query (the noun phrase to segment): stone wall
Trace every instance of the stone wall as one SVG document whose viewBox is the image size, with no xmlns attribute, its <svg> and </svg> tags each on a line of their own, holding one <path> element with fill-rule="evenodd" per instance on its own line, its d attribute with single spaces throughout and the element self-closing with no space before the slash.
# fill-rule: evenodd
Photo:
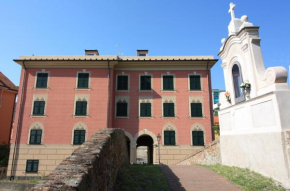
<svg viewBox="0 0 290 191">
<path fill-rule="evenodd" d="M 6 178 L 7 171 L 7 167 L 0 167 L 0 179 Z"/>
<path fill-rule="evenodd" d="M 77 149 L 59 165 L 56 168 L 51 174 L 45 177 L 43 181 L 30 190 L 32 191 L 47 190 L 76 190 L 80 191 L 101 190 L 112 190 L 115 182 L 117 173 L 119 169 L 124 162 L 128 162 L 128 158 L 125 135 L 123 130 L 117 129 L 103 129 L 93 134 L 92 137 Z"/>
<path fill-rule="evenodd" d="M 3 191 L 29 191 L 29 189 L 33 187 L 36 184 L 21 183 L 5 182 L 0 182 L 0 190 Z"/>
<path fill-rule="evenodd" d="M 205 146 L 205 148 L 199 150 L 189 155 L 183 159 L 177 164 L 179 165 L 188 165 L 199 164 L 210 165 L 219 164 L 221 163 L 220 148 L 220 141 L 218 140 L 216 140 Z"/>
</svg>

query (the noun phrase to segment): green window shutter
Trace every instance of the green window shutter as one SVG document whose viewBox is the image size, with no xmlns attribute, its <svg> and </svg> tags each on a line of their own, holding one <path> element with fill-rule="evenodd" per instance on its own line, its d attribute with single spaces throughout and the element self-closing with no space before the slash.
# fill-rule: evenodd
<svg viewBox="0 0 290 191">
<path fill-rule="evenodd" d="M 80 134 L 79 130 L 74 130 L 74 139 L 73 144 L 80 144 Z"/>
<path fill-rule="evenodd" d="M 41 144 L 42 130 L 37 130 L 36 135 L 36 144 Z"/>
<path fill-rule="evenodd" d="M 199 131 L 199 145 L 204 145 L 204 132 L 203 131 Z"/>
<path fill-rule="evenodd" d="M 80 130 L 80 144 L 84 143 L 85 141 L 85 130 Z"/>
<path fill-rule="evenodd" d="M 127 111 L 128 107 L 127 109 L 127 103 L 120 102 L 118 103 L 117 104 L 117 111 L 116 116 L 122 117 L 126 117 L 128 112 Z"/>
<path fill-rule="evenodd" d="M 38 73 L 37 76 L 36 84 L 36 88 L 47 88 L 47 85 L 48 73 Z"/>
<path fill-rule="evenodd" d="M 141 104 L 140 108 L 141 106 L 140 115 L 142 117 L 151 117 L 151 103 L 141 103 L 140 106 Z"/>
<path fill-rule="evenodd" d="M 26 167 L 26 172 L 31 172 L 32 168 L 32 160 L 27 160 Z"/>
<path fill-rule="evenodd" d="M 151 103 L 146 103 L 146 115 L 149 117 L 151 117 Z"/>
<path fill-rule="evenodd" d="M 33 114 L 34 115 L 44 115 L 45 101 L 34 101 Z"/>
<path fill-rule="evenodd" d="M 38 168 L 39 160 L 27 160 L 26 165 L 26 172 L 30 173 L 34 172 L 37 173 L 38 172 Z"/>
<path fill-rule="evenodd" d="M 140 86 L 141 90 L 151 90 L 151 76 L 143 76 L 139 77 L 141 78 L 141 88 Z"/>
<path fill-rule="evenodd" d="M 204 132 L 202 131 L 192 131 L 192 137 L 193 141 L 192 141 L 194 146 L 204 146 Z"/>
<path fill-rule="evenodd" d="M 35 144 L 36 130 L 31 130 L 30 133 L 30 139 L 29 144 Z"/>
<path fill-rule="evenodd" d="M 202 117 L 202 104 L 201 103 L 197 103 L 197 115 L 200 117 Z"/>
<path fill-rule="evenodd" d="M 174 117 L 175 116 L 174 107 L 174 103 L 163 103 L 164 114 L 163 112 L 164 116 L 165 117 Z"/>
<path fill-rule="evenodd" d="M 32 172 L 38 172 L 38 165 L 39 161 L 37 160 L 33 160 L 32 167 Z"/>
<path fill-rule="evenodd" d="M 128 76 L 117 76 L 117 90 L 128 90 Z"/>
<path fill-rule="evenodd" d="M 200 76 L 198 75 L 191 75 L 190 78 L 190 90 L 201 90 Z"/>
<path fill-rule="evenodd" d="M 169 108 L 168 103 L 163 103 L 163 111 L 164 109 L 163 113 L 164 117 L 170 116 L 169 115 Z"/>
<path fill-rule="evenodd" d="M 175 131 L 164 131 L 164 145 L 176 145 L 175 136 Z"/>
<path fill-rule="evenodd" d="M 87 115 L 87 101 L 78 101 L 76 102 L 75 115 L 79 116 L 83 116 Z"/>
<path fill-rule="evenodd" d="M 89 73 L 78 73 L 78 83 L 77 87 L 80 88 L 88 88 L 89 77 Z"/>
<path fill-rule="evenodd" d="M 145 103 L 141 103 L 140 105 L 141 109 L 140 112 L 140 116 L 145 116 L 146 114 L 146 112 Z"/>
<path fill-rule="evenodd" d="M 174 90 L 173 83 L 173 76 L 163 76 L 163 90 Z"/>
<path fill-rule="evenodd" d="M 202 104 L 200 103 L 191 103 L 191 117 L 201 117 L 203 116 L 202 111 Z"/>
</svg>

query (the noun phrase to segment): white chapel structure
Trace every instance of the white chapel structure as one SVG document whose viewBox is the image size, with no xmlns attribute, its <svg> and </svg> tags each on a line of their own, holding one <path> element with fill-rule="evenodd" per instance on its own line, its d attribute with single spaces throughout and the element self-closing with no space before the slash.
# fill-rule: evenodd
<svg viewBox="0 0 290 191">
<path fill-rule="evenodd" d="M 236 18 L 234 13 L 235 5 L 231 2 L 229 12 L 231 15 L 231 19 L 228 29 L 229 33 L 227 38 L 222 40 L 222 46 L 219 53 L 222 61 L 222 66 L 224 74 L 226 93 L 220 95 L 221 109 L 219 112 L 220 128 L 221 159 L 223 165 L 235 166 L 247 168 L 272 178 L 282 183 L 285 188 L 290 188 L 290 91 L 287 82 L 287 70 L 283 67 L 271 67 L 265 70 L 260 43 L 259 28 L 248 21 L 248 16 L 243 16 L 240 18 Z"/>
</svg>

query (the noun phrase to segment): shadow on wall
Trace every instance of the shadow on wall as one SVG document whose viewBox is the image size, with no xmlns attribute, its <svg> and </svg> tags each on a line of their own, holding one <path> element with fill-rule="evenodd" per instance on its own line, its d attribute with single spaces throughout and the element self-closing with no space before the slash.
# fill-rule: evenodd
<svg viewBox="0 0 290 191">
<path fill-rule="evenodd" d="M 186 189 L 181 185 L 180 180 L 172 171 L 167 165 L 161 165 L 159 166 L 160 168 L 163 172 L 167 180 L 169 186 L 171 190 L 186 191 Z"/>
</svg>

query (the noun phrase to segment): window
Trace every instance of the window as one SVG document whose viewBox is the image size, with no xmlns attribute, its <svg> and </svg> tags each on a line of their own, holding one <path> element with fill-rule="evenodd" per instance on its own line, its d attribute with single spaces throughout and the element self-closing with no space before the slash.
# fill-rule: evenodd
<svg viewBox="0 0 290 191">
<path fill-rule="evenodd" d="M 36 145 L 41 144 L 42 132 L 42 130 L 31 130 L 30 133 L 30 137 L 29 144 L 33 144 Z"/>
<path fill-rule="evenodd" d="M 164 75 L 163 78 L 163 90 L 174 90 L 174 88 L 173 75 Z"/>
<path fill-rule="evenodd" d="M 140 116 L 143 117 L 151 117 L 151 103 L 141 103 L 140 106 Z"/>
<path fill-rule="evenodd" d="M 140 90 L 151 90 L 151 76 L 145 75 L 147 76 L 140 76 L 141 81 L 140 84 Z"/>
<path fill-rule="evenodd" d="M 81 88 L 86 89 L 84 88 L 89 88 L 89 73 L 78 73 L 78 81 L 77 88 Z"/>
<path fill-rule="evenodd" d="M 164 131 L 164 145 L 173 145 L 177 144 L 175 142 L 175 131 Z"/>
<path fill-rule="evenodd" d="M 189 78 L 190 82 L 190 90 L 201 90 L 201 86 L 200 75 L 191 75 L 189 76 L 190 80 Z"/>
<path fill-rule="evenodd" d="M 36 88 L 47 88 L 48 74 L 49 73 L 37 73 L 36 86 Z"/>
<path fill-rule="evenodd" d="M 85 137 L 86 131 L 84 130 L 74 130 L 74 137 L 73 144 L 76 145 L 80 145 L 84 143 L 85 141 Z"/>
<path fill-rule="evenodd" d="M 174 104 L 175 103 L 163 103 L 163 111 L 164 117 L 175 117 Z"/>
<path fill-rule="evenodd" d="M 38 172 L 38 168 L 39 160 L 27 160 L 26 167 L 26 172 L 29 173 L 36 173 Z"/>
<path fill-rule="evenodd" d="M 87 101 L 76 101 L 76 105 L 75 114 L 77 116 L 86 116 L 87 114 Z"/>
<path fill-rule="evenodd" d="M 213 93 L 214 95 L 214 104 L 219 103 L 219 92 L 215 92 Z"/>
<path fill-rule="evenodd" d="M 128 116 L 127 107 L 128 109 L 128 104 L 125 102 L 119 102 L 117 103 L 116 116 L 119 117 L 126 117 Z"/>
<path fill-rule="evenodd" d="M 45 101 L 34 101 L 33 111 L 33 115 L 39 116 L 43 116 L 44 115 Z"/>
<path fill-rule="evenodd" d="M 128 90 L 128 75 L 118 75 L 117 78 L 117 90 Z"/>
<path fill-rule="evenodd" d="M 96 54 L 90 53 L 88 53 L 87 56 L 94 56 Z"/>
<path fill-rule="evenodd" d="M 240 87 L 240 86 L 242 82 L 241 76 L 240 73 L 239 66 L 236 64 L 235 63 L 232 69 L 233 80 L 234 88 L 235 98 L 237 98 L 242 97 L 242 93 Z"/>
<path fill-rule="evenodd" d="M 192 142 L 194 146 L 204 146 L 204 132 L 202 131 L 192 131 Z"/>
<path fill-rule="evenodd" d="M 191 117 L 200 117 L 204 116 L 202 114 L 202 104 L 200 103 L 191 103 Z"/>
<path fill-rule="evenodd" d="M 139 53 L 138 56 L 146 56 L 146 53 Z"/>
</svg>

